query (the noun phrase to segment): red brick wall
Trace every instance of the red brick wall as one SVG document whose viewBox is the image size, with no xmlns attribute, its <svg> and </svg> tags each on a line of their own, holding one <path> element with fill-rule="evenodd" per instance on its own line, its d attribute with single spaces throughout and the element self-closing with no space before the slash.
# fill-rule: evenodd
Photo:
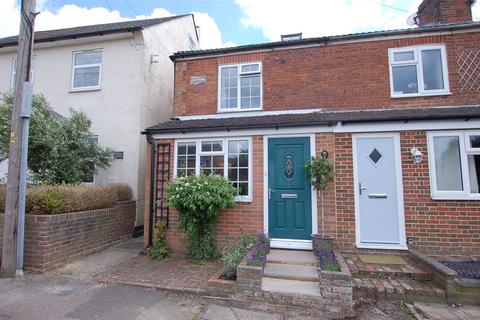
<svg viewBox="0 0 480 320">
<path fill-rule="evenodd" d="M 401 132 L 402 161 L 406 224 L 406 235 L 414 239 L 414 247 L 426 252 L 432 252 L 458 254 L 480 253 L 480 201 L 431 200 L 430 190 L 427 143 L 426 133 L 422 131 Z M 414 164 L 411 159 L 410 150 L 414 147 L 420 147 L 425 159 L 421 164 Z"/>
<path fill-rule="evenodd" d="M 432 200 L 430 194 L 427 142 L 425 131 L 410 131 L 401 133 L 401 150 L 403 174 L 405 213 L 406 236 L 414 239 L 413 248 L 429 253 L 469 254 L 480 252 L 480 206 L 479 201 Z M 355 250 L 355 215 L 352 140 L 351 133 L 320 133 L 315 136 L 317 157 L 322 150 L 327 150 L 336 170 L 336 178 L 324 193 L 325 234 L 333 235 L 339 247 L 344 250 Z M 240 204 L 232 209 L 226 209 L 221 212 L 216 234 L 216 238 L 219 244 L 237 239 L 241 230 L 258 233 L 263 231 L 263 138 L 256 135 L 253 139 L 253 202 Z M 167 236 L 169 248 L 176 253 L 186 253 L 184 233 L 178 231 L 177 214 L 171 209 L 170 225 Z M 414 147 L 420 148 L 425 157 L 421 164 L 413 164 L 410 149 Z M 319 197 L 317 202 L 318 220 L 318 229 L 321 233 L 321 202 Z M 145 225 L 145 240 L 148 235 L 148 209 L 146 209 Z M 173 165 L 173 153 L 171 161 Z"/>
<path fill-rule="evenodd" d="M 338 110 L 353 109 L 366 109 L 441 106 L 475 104 L 480 100 L 478 93 L 465 91 L 460 94 L 458 84 L 460 78 L 458 74 L 457 57 L 462 53 L 479 49 L 480 32 L 463 34 L 430 36 L 408 39 L 388 40 L 372 42 L 328 45 L 321 47 L 268 51 L 270 52 L 238 54 L 230 56 L 207 58 L 176 62 L 175 97 L 175 115 L 192 115 L 213 114 L 217 112 L 217 89 L 218 65 L 233 62 L 263 61 L 263 110 L 280 110 L 318 108 Z M 388 49 L 424 43 L 445 43 L 447 52 L 450 88 L 453 95 L 415 98 L 403 98 L 391 99 L 390 94 L 390 83 L 388 57 Z M 206 76 L 206 83 L 195 86 L 190 84 L 191 76 Z"/>
<path fill-rule="evenodd" d="M 24 265 L 27 270 L 44 271 L 72 259 L 99 251 L 131 236 L 134 227 L 136 206 L 134 201 L 119 202 L 117 206 L 113 208 L 54 215 L 26 215 L 25 242 Z M 3 214 L 0 214 L 0 226 L 3 226 Z M 2 238 L 3 228 L 0 228 L 0 244 Z"/>
<path fill-rule="evenodd" d="M 264 231 L 263 222 L 263 138 L 256 136 L 252 138 L 253 190 L 253 202 L 240 202 L 233 208 L 222 210 L 219 216 L 215 237 L 219 245 L 230 242 L 237 239 L 242 231 L 257 234 Z M 185 240 L 186 236 L 184 232 L 178 230 L 178 213 L 175 209 L 170 208 L 169 228 L 167 232 L 167 245 L 173 253 L 186 254 L 187 250 Z M 149 208 L 146 204 L 144 226 L 145 234 L 144 241 L 145 247 L 148 243 Z M 149 204 L 149 179 L 147 179 L 146 188 L 146 203 Z M 154 143 L 170 143 L 174 149 L 173 140 L 159 140 Z M 149 166 L 150 162 L 149 159 L 150 153 L 148 150 L 147 165 L 147 177 L 150 176 Z M 172 151 L 171 164 L 171 176 L 173 176 L 173 167 L 174 155 Z"/>
<path fill-rule="evenodd" d="M 437 24 L 454 23 L 467 22 L 472 21 L 472 13 L 471 6 L 472 0 L 424 0 L 421 4 L 418 9 L 419 26 L 425 26 Z"/>
</svg>

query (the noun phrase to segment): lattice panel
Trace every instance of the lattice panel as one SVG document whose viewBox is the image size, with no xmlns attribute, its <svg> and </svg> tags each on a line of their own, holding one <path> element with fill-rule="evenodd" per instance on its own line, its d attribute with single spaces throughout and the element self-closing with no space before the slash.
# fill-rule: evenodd
<svg viewBox="0 0 480 320">
<path fill-rule="evenodd" d="M 459 79 L 459 92 L 463 94 L 476 93 L 480 92 L 480 49 L 465 51 L 457 55 L 457 63 Z"/>
</svg>

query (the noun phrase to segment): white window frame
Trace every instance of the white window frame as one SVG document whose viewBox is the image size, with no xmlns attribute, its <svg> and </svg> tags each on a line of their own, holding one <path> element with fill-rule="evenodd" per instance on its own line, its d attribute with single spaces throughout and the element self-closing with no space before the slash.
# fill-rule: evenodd
<svg viewBox="0 0 480 320">
<path fill-rule="evenodd" d="M 251 61 L 251 62 L 231 64 L 223 64 L 218 66 L 218 78 L 217 101 L 217 111 L 222 113 L 233 112 L 241 112 L 258 111 L 263 109 L 263 67 L 261 61 Z M 222 68 L 227 68 L 229 67 L 238 67 L 238 71 L 237 80 L 238 80 L 237 87 L 237 108 L 221 108 L 221 72 Z M 253 74 L 260 74 L 260 108 L 255 108 L 241 109 L 241 82 L 240 80 L 242 75 L 250 75 Z M 259 65 L 259 72 L 241 72 L 241 67 L 245 65 L 251 65 L 255 64 Z"/>
<path fill-rule="evenodd" d="M 450 95 L 448 68 L 446 50 L 445 45 L 441 44 L 437 44 L 433 45 L 425 45 L 396 48 L 391 48 L 388 50 L 391 96 L 393 98 L 418 97 L 427 96 Z M 423 62 L 421 56 L 421 52 L 427 50 L 439 50 L 441 51 L 442 66 L 442 70 L 444 85 L 444 89 L 430 90 L 425 90 L 424 86 L 423 69 Z M 394 90 L 393 71 L 393 67 L 400 66 L 410 66 L 415 64 L 417 68 L 417 73 L 418 93 L 406 93 L 408 94 L 396 93 Z M 395 62 L 394 59 L 394 53 L 411 52 L 413 51 L 415 60 Z"/>
<path fill-rule="evenodd" d="M 102 71 L 103 57 L 104 59 L 103 49 L 93 49 L 89 50 L 83 50 L 73 51 L 72 54 L 72 62 L 71 83 L 70 90 L 75 92 L 80 91 L 84 91 L 99 90 L 101 89 Z M 99 67 L 99 78 L 98 85 L 96 86 L 74 87 L 75 70 L 77 69 L 88 68 L 90 67 Z M 88 52 L 101 52 L 102 54 L 102 61 L 99 63 L 90 64 L 86 64 L 78 66 L 75 66 L 75 58 L 77 54 L 81 53 L 85 53 Z"/>
<path fill-rule="evenodd" d="M 13 57 L 12 61 L 11 74 L 10 89 L 13 91 L 15 88 L 16 68 L 16 65 L 17 57 Z M 30 78 L 30 82 L 33 82 L 34 80 L 35 70 L 36 60 L 36 56 L 37 55 L 33 54 L 31 60 Z"/>
<path fill-rule="evenodd" d="M 477 194 L 471 193 L 470 178 L 468 168 L 468 155 L 480 155 L 480 148 L 469 148 L 469 137 L 472 135 L 480 135 L 480 131 L 433 131 L 431 132 L 427 132 L 429 169 L 431 194 L 432 199 L 437 200 L 480 200 L 480 193 Z M 455 136 L 459 138 L 460 157 L 461 171 L 462 175 L 463 191 L 441 191 L 437 189 L 435 160 L 434 147 L 434 137 L 441 137 L 444 136 Z"/>
<path fill-rule="evenodd" d="M 177 175 L 177 169 L 178 143 L 196 143 L 196 149 L 195 175 L 200 175 L 200 156 L 211 155 L 224 155 L 224 173 L 223 177 L 228 181 L 228 141 L 237 141 L 244 140 L 248 141 L 249 146 L 248 155 L 248 195 L 244 196 L 237 196 L 236 199 L 237 202 L 252 202 L 253 181 L 253 177 L 252 173 L 253 171 L 252 150 L 253 146 L 251 137 L 231 137 L 227 138 L 216 139 L 218 138 L 189 139 L 175 140 L 174 147 L 174 177 L 178 176 Z M 201 152 L 201 143 L 209 141 L 222 141 L 223 145 L 223 150 L 220 152 Z"/>
</svg>

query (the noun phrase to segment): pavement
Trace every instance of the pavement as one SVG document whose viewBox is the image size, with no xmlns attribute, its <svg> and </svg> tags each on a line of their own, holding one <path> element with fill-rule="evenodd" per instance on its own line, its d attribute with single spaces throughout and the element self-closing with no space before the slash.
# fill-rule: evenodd
<svg viewBox="0 0 480 320">
<path fill-rule="evenodd" d="M 75 320 L 191 320 L 302 320 L 329 319 L 328 315 L 315 313 L 307 308 L 291 308 L 279 305 L 272 305 L 259 302 L 255 303 L 248 303 L 219 298 L 204 297 L 200 294 L 193 295 L 172 293 L 172 291 L 117 283 L 96 281 L 97 276 L 123 265 L 129 265 L 139 257 L 138 253 L 142 247 L 141 239 L 134 239 L 118 245 L 99 253 L 70 263 L 48 274 L 27 273 L 22 277 L 10 279 L 0 279 L 0 320 Z M 391 301 L 370 305 L 363 305 L 357 312 L 357 319 L 379 320 L 418 319 L 480 319 L 480 307 L 467 307 L 455 308 L 444 305 L 414 304 L 413 313 L 398 306 L 398 302 Z"/>
<path fill-rule="evenodd" d="M 303 320 L 324 319 L 328 318 L 318 314 L 312 317 L 301 310 L 284 310 L 278 311 L 276 307 L 263 305 L 247 304 L 228 300 L 203 298 L 198 296 L 171 294 L 141 287 L 115 284 L 111 285 L 94 283 L 66 276 L 27 274 L 23 277 L 14 279 L 0 279 L 0 320 L 62 320 L 66 319 L 89 320 L 185 320 L 274 320 Z"/>
</svg>

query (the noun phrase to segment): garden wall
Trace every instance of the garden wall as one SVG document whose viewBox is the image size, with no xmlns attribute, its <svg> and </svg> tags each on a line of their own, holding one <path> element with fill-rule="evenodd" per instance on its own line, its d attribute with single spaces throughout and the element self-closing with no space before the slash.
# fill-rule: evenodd
<svg viewBox="0 0 480 320">
<path fill-rule="evenodd" d="M 25 245 L 25 269 L 37 271 L 44 271 L 72 259 L 99 251 L 131 236 L 134 227 L 136 206 L 134 201 L 121 201 L 111 208 L 54 215 L 26 215 Z M 0 213 L 0 244 L 2 241 L 4 215 Z M 0 257 L 2 249 L 0 245 Z"/>
</svg>

